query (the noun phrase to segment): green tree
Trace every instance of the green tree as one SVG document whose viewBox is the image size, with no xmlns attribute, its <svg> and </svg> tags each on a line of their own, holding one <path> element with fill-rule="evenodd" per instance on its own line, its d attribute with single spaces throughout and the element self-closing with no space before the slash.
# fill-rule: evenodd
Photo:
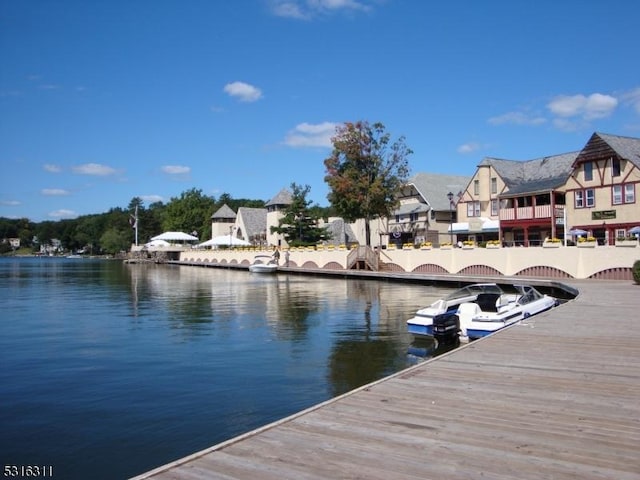
<svg viewBox="0 0 640 480">
<path fill-rule="evenodd" d="M 328 198 L 335 211 L 347 221 L 354 221 L 360 218 L 365 219 L 366 244 L 371 245 L 370 221 L 377 217 L 388 217 L 398 203 L 398 193 L 408 179 L 409 169 L 407 157 L 414 152 L 406 146 L 403 135 L 392 143 L 390 134 L 386 132 L 383 124 L 378 122 L 371 125 L 364 120 L 354 123 L 346 123 L 336 129 L 336 135 L 332 138 L 333 148 L 332 154 L 324 162 L 326 170 L 325 180 L 330 188 Z"/>
<path fill-rule="evenodd" d="M 326 239 L 328 235 L 327 229 L 318 226 L 318 216 L 314 215 L 310 206 L 311 202 L 306 198 L 310 190 L 309 185 L 301 186 L 293 183 L 291 184 L 292 196 L 292 202 L 284 211 L 284 215 L 279 221 L 279 226 L 271 226 L 271 233 L 275 232 L 283 235 L 288 244 L 291 246 L 314 245 L 320 241 Z"/>
<path fill-rule="evenodd" d="M 102 235 L 100 239 L 100 244 L 103 251 L 112 254 L 116 254 L 122 251 L 127 251 L 131 245 L 130 235 L 128 231 L 114 227 L 109 227 Z"/>
<path fill-rule="evenodd" d="M 193 188 L 187 191 L 182 192 L 179 198 L 172 198 L 166 207 L 163 222 L 164 231 L 181 231 L 187 233 L 196 232 L 198 237 L 201 239 L 210 237 L 211 227 L 210 218 L 213 213 L 214 198 L 203 195 L 202 190 Z"/>
</svg>

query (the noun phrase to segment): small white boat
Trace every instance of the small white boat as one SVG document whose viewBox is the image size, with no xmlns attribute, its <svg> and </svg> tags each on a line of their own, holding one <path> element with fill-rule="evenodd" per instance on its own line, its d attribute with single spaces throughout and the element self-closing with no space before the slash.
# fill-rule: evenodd
<svg viewBox="0 0 640 480">
<path fill-rule="evenodd" d="M 254 258 L 254 262 L 249 266 L 249 271 L 253 273 L 276 273 L 278 266 L 272 256 L 268 255 L 258 255 Z"/>
<path fill-rule="evenodd" d="M 437 338 L 450 338 L 457 335 L 463 341 L 481 338 L 522 320 L 550 309 L 559 304 L 556 298 L 541 293 L 530 285 L 514 285 L 502 293 L 480 293 L 475 300 L 459 304 L 457 310 L 440 315 L 433 320 L 433 335 Z"/>
<path fill-rule="evenodd" d="M 504 293 L 502 289 L 495 283 L 480 283 L 478 284 L 471 284 L 453 292 L 447 296 L 438 300 L 427 307 L 421 309 L 416 312 L 415 316 L 407 320 L 408 330 L 411 334 L 422 336 L 433 336 L 433 321 L 434 317 L 450 312 L 456 312 L 460 304 L 475 301 L 479 294 L 487 293 L 500 294 Z"/>
</svg>

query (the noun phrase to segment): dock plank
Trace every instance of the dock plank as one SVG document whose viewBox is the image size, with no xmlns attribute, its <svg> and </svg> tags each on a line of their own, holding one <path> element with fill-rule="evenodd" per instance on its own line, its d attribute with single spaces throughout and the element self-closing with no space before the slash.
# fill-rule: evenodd
<svg viewBox="0 0 640 480">
<path fill-rule="evenodd" d="M 580 290 L 578 298 L 562 306 L 463 347 L 258 430 L 138 476 L 135 480 L 264 479 L 416 479 L 420 478 L 447 479 L 489 478 L 494 479 L 640 479 L 640 328 L 640 287 L 627 282 L 583 281 L 571 285 Z"/>
</svg>

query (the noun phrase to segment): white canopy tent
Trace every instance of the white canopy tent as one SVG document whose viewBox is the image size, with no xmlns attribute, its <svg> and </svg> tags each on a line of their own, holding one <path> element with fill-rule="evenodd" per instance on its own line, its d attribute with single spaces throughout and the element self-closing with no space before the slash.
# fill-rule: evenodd
<svg viewBox="0 0 640 480">
<path fill-rule="evenodd" d="M 222 236 L 217 236 L 209 240 L 202 243 L 198 244 L 198 247 L 209 247 L 230 246 L 249 246 L 250 243 L 242 239 L 235 237 L 231 235 L 220 235 Z"/>
<path fill-rule="evenodd" d="M 151 241 L 164 240 L 169 242 L 176 241 L 196 241 L 199 239 L 192 235 L 186 233 L 180 232 L 165 232 L 157 236 L 151 238 Z"/>
<path fill-rule="evenodd" d="M 170 245 L 170 243 L 165 240 L 152 240 L 144 245 L 146 248 L 150 248 L 165 247 Z"/>
</svg>

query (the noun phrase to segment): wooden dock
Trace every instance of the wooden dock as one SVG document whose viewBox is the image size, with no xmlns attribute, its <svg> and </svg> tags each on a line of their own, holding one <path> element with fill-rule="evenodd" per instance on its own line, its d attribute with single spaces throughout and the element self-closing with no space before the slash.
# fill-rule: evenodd
<svg viewBox="0 0 640 480">
<path fill-rule="evenodd" d="M 577 281 L 568 283 L 581 291 L 578 298 L 562 306 L 463 347 L 285 419 L 136 477 L 140 479 L 243 479 L 277 480 L 286 479 L 545 479 L 640 479 L 640 287 L 624 281 Z"/>
</svg>

